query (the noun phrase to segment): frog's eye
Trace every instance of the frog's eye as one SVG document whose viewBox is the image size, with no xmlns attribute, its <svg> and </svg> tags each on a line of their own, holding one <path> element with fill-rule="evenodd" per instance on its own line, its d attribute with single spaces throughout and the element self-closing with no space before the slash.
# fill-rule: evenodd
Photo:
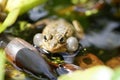
<svg viewBox="0 0 120 80">
<path fill-rule="evenodd" d="M 44 40 L 47 40 L 47 38 L 44 34 Z"/>
<path fill-rule="evenodd" d="M 73 37 L 69 37 L 67 40 L 67 50 L 70 51 L 76 51 L 78 48 L 79 43 L 78 42 L 77 38 Z"/>
<path fill-rule="evenodd" d="M 65 37 L 64 39 L 63 37 L 59 39 L 59 43 L 64 43 L 65 41 Z"/>
<path fill-rule="evenodd" d="M 33 39 L 33 41 L 34 45 L 39 46 L 41 45 L 44 38 L 42 34 L 41 33 L 37 33 L 37 35 L 36 33 Z"/>
</svg>

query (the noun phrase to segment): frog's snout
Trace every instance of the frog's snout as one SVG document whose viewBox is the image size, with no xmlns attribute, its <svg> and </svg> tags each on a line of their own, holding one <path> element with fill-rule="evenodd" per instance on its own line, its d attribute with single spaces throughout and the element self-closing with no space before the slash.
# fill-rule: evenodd
<svg viewBox="0 0 120 80">
<path fill-rule="evenodd" d="M 53 40 L 51 40 L 48 46 L 50 48 L 47 48 L 51 51 L 56 48 L 57 44 L 57 41 Z"/>
<path fill-rule="evenodd" d="M 49 47 L 51 48 L 49 49 L 53 49 L 55 47 L 56 43 L 51 43 Z"/>
</svg>

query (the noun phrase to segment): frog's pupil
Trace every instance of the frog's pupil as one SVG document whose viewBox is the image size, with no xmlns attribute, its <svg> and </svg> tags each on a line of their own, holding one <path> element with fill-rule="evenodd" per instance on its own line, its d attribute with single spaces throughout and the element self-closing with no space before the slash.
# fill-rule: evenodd
<svg viewBox="0 0 120 80">
<path fill-rule="evenodd" d="M 63 43 L 64 42 L 64 38 L 61 38 L 60 41 L 60 43 Z"/>
<path fill-rule="evenodd" d="M 51 35 L 50 38 L 51 39 L 54 37 Z"/>
</svg>

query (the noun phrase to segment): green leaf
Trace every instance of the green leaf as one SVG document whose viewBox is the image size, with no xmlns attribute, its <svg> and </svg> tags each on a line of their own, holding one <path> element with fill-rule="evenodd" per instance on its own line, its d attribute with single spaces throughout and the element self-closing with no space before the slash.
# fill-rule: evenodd
<svg viewBox="0 0 120 80">
<path fill-rule="evenodd" d="M 20 9 L 20 14 L 19 12 L 20 15 L 23 14 L 34 7 L 41 4 L 45 3 L 47 0 L 28 0 L 30 1 L 26 0 L 8 0 L 7 7 L 6 5 L 6 10 L 9 12 L 11 12 L 16 9 Z"/>
<path fill-rule="evenodd" d="M 15 11 L 10 12 L 5 20 L 1 26 L 0 24 L 0 33 L 4 31 L 7 27 L 13 24 L 16 20 L 19 14 L 20 10 L 18 9 L 13 10 Z M 13 17 L 13 15 L 14 15 L 14 16 Z"/>
<path fill-rule="evenodd" d="M 115 69 L 115 72 L 112 78 L 112 80 L 120 80 L 120 67 L 119 67 Z"/>
<path fill-rule="evenodd" d="M 0 80 L 4 80 L 5 68 L 5 54 L 4 49 L 0 48 Z"/>
<path fill-rule="evenodd" d="M 96 66 L 89 68 L 85 70 L 79 70 L 69 74 L 63 75 L 58 78 L 58 80 L 79 80 L 77 79 L 82 80 L 111 80 L 113 74 L 113 70 L 110 68 L 106 66 Z"/>
<path fill-rule="evenodd" d="M 26 0 L 8 0 L 7 6 L 6 7 L 6 11 L 8 11 L 8 15 L 4 22 L 3 22 L 1 26 L 0 24 L 0 33 L 2 33 L 5 29 L 13 24 L 16 20 L 18 16 L 23 14 L 34 7 L 41 4 L 46 2 L 48 0 L 28 0 L 30 1 Z"/>
</svg>

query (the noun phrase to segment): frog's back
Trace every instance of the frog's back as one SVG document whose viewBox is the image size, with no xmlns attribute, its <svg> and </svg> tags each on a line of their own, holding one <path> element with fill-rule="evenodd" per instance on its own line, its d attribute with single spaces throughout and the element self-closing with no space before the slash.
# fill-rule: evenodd
<svg viewBox="0 0 120 80">
<path fill-rule="evenodd" d="M 58 21 L 54 21 L 49 24 L 44 28 L 43 33 L 44 34 L 53 34 L 51 35 L 60 34 L 66 34 L 67 37 L 68 35 L 68 37 L 72 35 L 73 35 L 74 31 L 74 29 L 72 25 L 66 21 L 64 20 L 56 20 Z"/>
</svg>

